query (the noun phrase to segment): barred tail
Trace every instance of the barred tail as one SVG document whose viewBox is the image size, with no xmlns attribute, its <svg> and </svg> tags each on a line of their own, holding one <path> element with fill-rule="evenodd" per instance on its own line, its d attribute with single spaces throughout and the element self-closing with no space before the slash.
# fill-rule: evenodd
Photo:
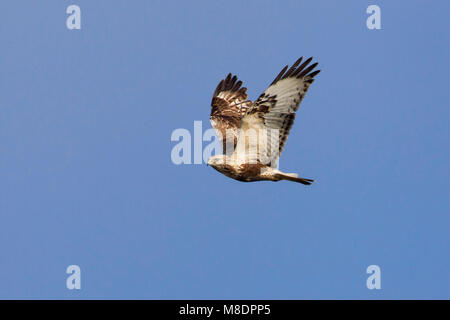
<svg viewBox="0 0 450 320">
<path fill-rule="evenodd" d="M 278 178 L 281 180 L 286 180 L 300 183 L 306 185 L 310 185 L 315 181 L 311 179 L 301 178 L 298 177 L 298 174 L 292 173 L 280 173 L 282 174 L 277 174 L 277 178 Z"/>
</svg>

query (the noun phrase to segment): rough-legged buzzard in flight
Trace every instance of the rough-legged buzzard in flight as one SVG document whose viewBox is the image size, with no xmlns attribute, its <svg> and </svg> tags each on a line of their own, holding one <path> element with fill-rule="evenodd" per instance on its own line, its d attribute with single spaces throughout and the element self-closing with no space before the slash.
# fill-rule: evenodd
<svg viewBox="0 0 450 320">
<path fill-rule="evenodd" d="M 241 86 L 242 82 L 230 74 L 220 82 L 215 91 L 212 99 L 210 121 L 223 145 L 223 154 L 209 157 L 208 164 L 221 173 L 236 180 L 247 182 L 265 180 L 276 181 L 287 180 L 309 185 L 315 180 L 301 178 L 295 173 L 284 173 L 278 170 L 278 160 L 285 144 L 300 104 L 309 87 L 320 70 L 313 71 L 317 63 L 310 64 L 312 57 L 301 63 L 303 58 L 299 58 L 290 68 L 286 66 L 255 102 L 247 99 L 246 88 Z"/>
</svg>

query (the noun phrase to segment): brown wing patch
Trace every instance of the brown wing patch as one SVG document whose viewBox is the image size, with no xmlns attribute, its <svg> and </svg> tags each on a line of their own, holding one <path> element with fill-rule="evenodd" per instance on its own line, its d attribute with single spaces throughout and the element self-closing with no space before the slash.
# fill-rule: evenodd
<svg viewBox="0 0 450 320">
<path fill-rule="evenodd" d="M 228 153 L 233 151 L 236 145 L 242 117 L 251 103 L 246 92 L 247 88 L 242 87 L 242 81 L 238 81 L 237 76 L 233 76 L 231 73 L 219 83 L 213 95 L 211 106 L 211 113 L 210 117 L 211 123 L 214 128 L 218 133 L 223 142 L 223 151 Z M 232 150 L 226 150 L 227 141 L 232 146 Z"/>
</svg>

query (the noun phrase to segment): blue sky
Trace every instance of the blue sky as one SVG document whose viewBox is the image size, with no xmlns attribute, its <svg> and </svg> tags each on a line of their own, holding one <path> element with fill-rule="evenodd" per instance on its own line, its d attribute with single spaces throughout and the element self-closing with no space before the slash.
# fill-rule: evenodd
<svg viewBox="0 0 450 320">
<path fill-rule="evenodd" d="M 447 20 L 450 4 L 445 1 L 264 1 L 83 1 L 10 1 L 0 3 L 0 93 L 0 298 L 53 299 L 308 299 L 354 299 L 450 298 L 449 168 L 450 158 L 448 66 L 450 43 Z M 242 183 L 227 178 L 205 165 L 174 165 L 171 161 L 171 132 L 179 127 L 193 130 L 194 120 L 202 120 L 204 129 L 209 128 L 210 99 L 215 87 L 228 72 L 236 73 L 248 88 L 249 97 L 255 100 L 285 65 L 293 63 L 299 56 L 314 56 L 322 70 L 303 101 L 280 162 L 280 169 L 317 180 L 311 187 L 287 182 Z M 66 7 L 72 4 L 81 6 L 82 30 L 66 29 Z M 66 289 L 66 267 L 73 264 L 81 266 L 82 290 Z M 366 29 L 366 7 L 371 4 L 380 5 L 382 30 Z M 373 264 L 381 266 L 381 290 L 366 289 L 366 268 Z"/>
</svg>

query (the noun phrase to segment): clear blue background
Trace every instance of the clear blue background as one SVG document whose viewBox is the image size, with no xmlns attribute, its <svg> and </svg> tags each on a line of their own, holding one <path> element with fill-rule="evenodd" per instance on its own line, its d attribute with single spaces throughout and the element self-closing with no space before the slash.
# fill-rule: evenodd
<svg viewBox="0 0 450 320">
<path fill-rule="evenodd" d="M 0 298 L 75 299 L 83 298 L 218 299 L 236 298 L 289 299 L 450 298 L 449 103 L 449 1 L 183 1 L 11 1 L 0 3 Z M 262 92 L 284 65 L 292 63 L 300 56 L 314 56 L 322 70 L 303 101 L 280 163 L 281 169 L 317 180 L 311 187 L 287 182 L 242 183 L 227 178 L 205 165 L 174 165 L 171 161 L 171 132 L 177 128 L 193 129 L 194 120 L 202 120 L 204 129 L 209 128 L 210 98 L 219 80 L 231 71 L 244 81 L 253 100 Z M 373 263 L 382 267 L 381 291 L 366 289 L 366 268 Z M 82 30 L 66 29 L 66 8 L 75 3 L 82 9 Z M 66 268 L 73 263 L 82 269 L 82 290 L 66 289 Z M 382 30 L 368 30 L 366 9 L 369 4 L 378 4 L 382 11 Z"/>
</svg>

